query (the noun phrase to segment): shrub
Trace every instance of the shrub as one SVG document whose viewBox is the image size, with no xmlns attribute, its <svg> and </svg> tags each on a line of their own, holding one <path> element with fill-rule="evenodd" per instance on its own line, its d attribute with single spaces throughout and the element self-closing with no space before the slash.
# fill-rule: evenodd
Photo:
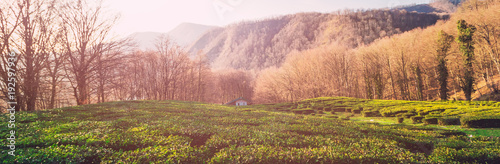
<svg viewBox="0 0 500 164">
<path fill-rule="evenodd" d="M 317 111 L 318 114 L 324 114 L 324 112 L 322 111 Z"/>
<path fill-rule="evenodd" d="M 409 118 L 413 121 L 411 122 L 415 124 L 416 123 L 422 123 L 422 119 L 425 117 L 422 116 L 413 116 Z"/>
<path fill-rule="evenodd" d="M 404 113 L 402 116 L 405 118 L 412 118 L 410 117 L 415 116 L 418 114 L 414 113 Z"/>
<path fill-rule="evenodd" d="M 422 120 L 424 122 L 422 123 L 429 124 L 437 124 L 438 122 L 438 118 L 426 118 Z"/>
<path fill-rule="evenodd" d="M 304 109 L 296 109 L 292 111 L 293 113 L 298 114 L 311 114 L 316 112 L 312 109 L 308 108 Z"/>
<path fill-rule="evenodd" d="M 404 119 L 404 117 L 398 117 L 397 120 L 398 123 L 403 123 Z"/>
<path fill-rule="evenodd" d="M 336 107 L 331 110 L 334 112 L 345 112 L 345 108 L 340 107 Z"/>
<path fill-rule="evenodd" d="M 328 118 L 340 118 L 338 116 L 332 115 L 329 115 L 324 117 Z"/>
<path fill-rule="evenodd" d="M 438 124 L 441 125 L 461 125 L 460 120 L 460 118 L 456 117 L 445 117 L 441 118 L 438 118 Z"/>
<path fill-rule="evenodd" d="M 361 112 L 361 110 L 359 109 L 354 109 L 350 111 L 354 114 L 360 114 Z"/>
<path fill-rule="evenodd" d="M 463 127 L 476 128 L 500 128 L 500 116 L 468 116 L 470 117 L 465 117 L 461 118 L 460 122 Z"/>
<path fill-rule="evenodd" d="M 345 108 L 345 112 L 349 112 L 350 114 L 351 110 L 350 108 L 349 108 Z"/>
<path fill-rule="evenodd" d="M 330 108 L 325 107 L 324 106 L 323 111 L 327 111 L 326 112 L 333 110 Z"/>
<path fill-rule="evenodd" d="M 376 116 L 375 112 L 369 111 L 365 111 L 361 112 L 364 118 L 365 117 L 375 117 Z"/>
<path fill-rule="evenodd" d="M 439 114 L 445 111 L 445 109 L 438 108 L 440 109 L 433 109 L 422 111 L 419 112 L 419 115 L 424 116 L 430 114 Z"/>
<path fill-rule="evenodd" d="M 407 111 L 403 111 L 405 110 L 401 111 L 387 111 L 380 113 L 383 115 L 381 116 L 388 117 L 393 117 L 397 116 L 401 114 L 407 113 Z"/>
</svg>

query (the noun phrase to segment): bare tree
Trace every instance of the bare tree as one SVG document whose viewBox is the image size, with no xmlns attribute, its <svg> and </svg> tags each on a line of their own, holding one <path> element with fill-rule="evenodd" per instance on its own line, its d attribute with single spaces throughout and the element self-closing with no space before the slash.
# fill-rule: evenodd
<svg viewBox="0 0 500 164">
<path fill-rule="evenodd" d="M 9 80 L 8 75 L 9 69 L 13 69 L 17 70 L 17 68 L 10 68 L 9 63 L 8 56 L 7 54 L 11 53 L 12 49 L 12 44 L 11 40 L 14 33 L 18 27 L 21 21 L 21 14 L 20 10 L 24 7 L 19 1 L 15 0 L 7 0 L 0 3 L 0 44 L 1 62 L 0 73 L 1 83 L 0 87 L 4 96 L 6 101 L 8 100 L 7 95 L 8 97 L 8 89 L 7 91 Z M 18 104 L 22 104 L 22 97 L 20 94 L 16 94 L 16 101 Z M 15 87 L 16 91 L 19 91 L 20 85 L 19 78 L 15 78 L 16 84 L 17 83 Z M 16 105 L 16 111 L 24 110 L 24 105 Z M 17 65 L 17 59 L 14 63 Z"/>
<path fill-rule="evenodd" d="M 53 28 L 56 27 L 50 24 L 54 21 L 54 10 L 53 3 L 39 0 L 23 0 L 22 3 L 20 28 L 18 30 L 19 36 L 22 41 L 16 44 L 20 52 L 21 61 L 23 69 L 23 85 L 21 88 L 23 91 L 28 111 L 36 110 L 36 104 L 41 83 L 42 70 L 46 68 L 47 60 L 51 51 L 49 50 L 51 38 L 53 37 Z"/>
<path fill-rule="evenodd" d="M 74 93 L 78 105 L 89 103 L 90 91 L 89 84 L 92 78 L 96 78 L 93 73 L 96 65 L 100 57 L 105 49 L 99 47 L 105 46 L 111 28 L 118 19 L 118 15 L 104 13 L 102 6 L 102 2 L 98 2 L 95 4 L 81 0 L 76 1 L 66 1 L 61 7 L 59 14 L 64 25 L 65 39 L 64 44 L 68 57 L 69 64 L 66 68 L 67 76 L 71 83 Z"/>
<path fill-rule="evenodd" d="M 56 103 L 57 92 L 58 90 L 57 88 L 62 80 L 64 76 L 63 71 L 63 66 L 67 59 L 67 55 L 65 55 L 64 50 L 62 43 L 62 35 L 62 31 L 59 31 L 55 37 L 53 39 L 49 48 L 49 53 L 48 60 L 46 66 L 47 73 L 48 79 L 50 86 L 50 98 L 48 108 L 51 109 L 55 107 Z"/>
</svg>

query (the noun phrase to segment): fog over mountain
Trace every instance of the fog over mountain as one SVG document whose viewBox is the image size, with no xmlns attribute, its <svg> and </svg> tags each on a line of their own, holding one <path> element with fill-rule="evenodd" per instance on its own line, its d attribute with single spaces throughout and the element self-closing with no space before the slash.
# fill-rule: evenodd
<svg viewBox="0 0 500 164">
<path fill-rule="evenodd" d="M 171 40 L 175 42 L 181 46 L 186 47 L 195 41 L 202 35 L 206 32 L 217 27 L 213 26 L 210 26 L 191 23 L 182 23 L 172 30 L 166 33 L 156 32 L 138 32 L 134 33 L 129 36 L 133 42 L 137 43 L 137 47 L 142 50 L 155 50 L 155 43 L 158 37 L 162 35 L 167 35 Z"/>
</svg>

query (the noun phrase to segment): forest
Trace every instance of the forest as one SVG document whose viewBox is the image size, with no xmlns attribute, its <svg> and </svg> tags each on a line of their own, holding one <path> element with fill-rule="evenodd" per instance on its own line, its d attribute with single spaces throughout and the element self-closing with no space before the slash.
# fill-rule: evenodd
<svg viewBox="0 0 500 164">
<path fill-rule="evenodd" d="M 144 99 L 165 100 L 169 99 L 220 103 L 224 103 L 240 96 L 251 97 L 253 90 L 244 81 L 251 82 L 250 76 L 238 70 L 230 71 L 212 71 L 205 54 L 201 51 L 197 53 L 196 57 L 191 57 L 186 49 L 173 42 L 166 36 L 158 38 L 155 44 L 156 50 L 146 52 L 137 50 L 134 43 L 127 38 L 113 35 L 110 31 L 119 18 L 119 14 L 110 12 L 104 8 L 102 2 L 61 0 L 48 1 L 36 0 L 8 0 L 0 4 L 0 51 L 2 55 L 0 63 L 0 87 L 2 91 L 2 101 L 17 101 L 16 110 L 21 111 L 30 111 L 104 102 L 109 101 Z M 12 78 L 9 72 L 15 72 L 15 87 L 7 85 Z M 15 53 L 16 61 L 11 63 L 9 58 L 11 53 Z M 12 98 L 8 92 L 16 91 Z M 2 112 L 7 108 L 2 105 Z"/>
<path fill-rule="evenodd" d="M 113 35 L 110 31 L 119 19 L 119 14 L 111 12 L 98 2 L 59 0 L 48 1 L 34 0 L 8 0 L 0 5 L 0 51 L 3 55 L 0 64 L 0 85 L 3 101 L 9 101 L 9 54 L 16 53 L 15 71 L 16 93 L 14 100 L 18 103 L 16 110 L 29 111 L 122 100 L 177 100 L 207 102 L 222 104 L 239 97 L 244 97 L 255 104 L 264 103 L 289 102 L 323 96 L 343 96 L 372 99 L 415 100 L 463 99 L 486 100 L 498 100 L 499 48 L 499 0 L 480 1 L 470 0 L 456 7 L 448 1 L 440 5 L 457 11 L 449 15 L 441 13 L 420 13 L 394 9 L 360 10 L 346 10 L 329 13 L 301 13 L 233 24 L 209 31 L 189 47 L 182 47 L 165 36 L 159 37 L 155 43 L 156 50 L 140 51 L 130 39 Z M 459 19 L 463 27 L 457 28 Z"/>
<path fill-rule="evenodd" d="M 232 24 L 225 27 L 212 30 L 205 34 L 188 48 L 192 52 L 196 52 L 204 49 L 213 67 L 222 69 L 229 68 L 258 71 L 270 67 L 279 67 L 286 59 L 289 54 L 298 51 L 302 51 L 315 48 L 319 46 L 335 43 L 341 44 L 350 48 L 355 48 L 361 45 L 367 45 L 379 38 L 394 35 L 420 27 L 422 28 L 435 24 L 438 20 L 447 19 L 448 15 L 438 15 L 430 13 L 421 13 L 407 12 L 403 10 L 344 10 L 331 13 L 301 13 L 266 19 L 253 21 L 248 21 Z"/>
<path fill-rule="evenodd" d="M 344 96 L 374 99 L 411 100 L 446 100 L 450 99 L 459 100 L 498 100 L 498 82 L 499 66 L 498 62 L 500 45 L 498 41 L 500 37 L 499 24 L 499 1 L 490 0 L 486 1 L 477 1 L 471 0 L 463 3 L 448 20 L 439 21 L 434 25 L 424 28 L 417 28 L 397 35 L 382 37 L 371 43 L 352 48 L 341 43 L 336 43 L 307 50 L 293 53 L 288 57 L 281 67 L 270 68 L 263 71 L 256 80 L 255 101 L 260 103 L 287 102 L 323 96 Z"/>
</svg>

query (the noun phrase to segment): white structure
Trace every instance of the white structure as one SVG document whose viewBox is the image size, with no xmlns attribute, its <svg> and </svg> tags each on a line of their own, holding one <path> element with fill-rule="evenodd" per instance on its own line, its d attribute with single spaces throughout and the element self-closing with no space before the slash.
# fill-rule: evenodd
<svg viewBox="0 0 500 164">
<path fill-rule="evenodd" d="M 239 98 L 234 100 L 233 100 L 225 104 L 226 105 L 231 105 L 240 106 L 244 106 L 248 105 L 248 101 L 246 100 L 242 97 Z"/>
</svg>

